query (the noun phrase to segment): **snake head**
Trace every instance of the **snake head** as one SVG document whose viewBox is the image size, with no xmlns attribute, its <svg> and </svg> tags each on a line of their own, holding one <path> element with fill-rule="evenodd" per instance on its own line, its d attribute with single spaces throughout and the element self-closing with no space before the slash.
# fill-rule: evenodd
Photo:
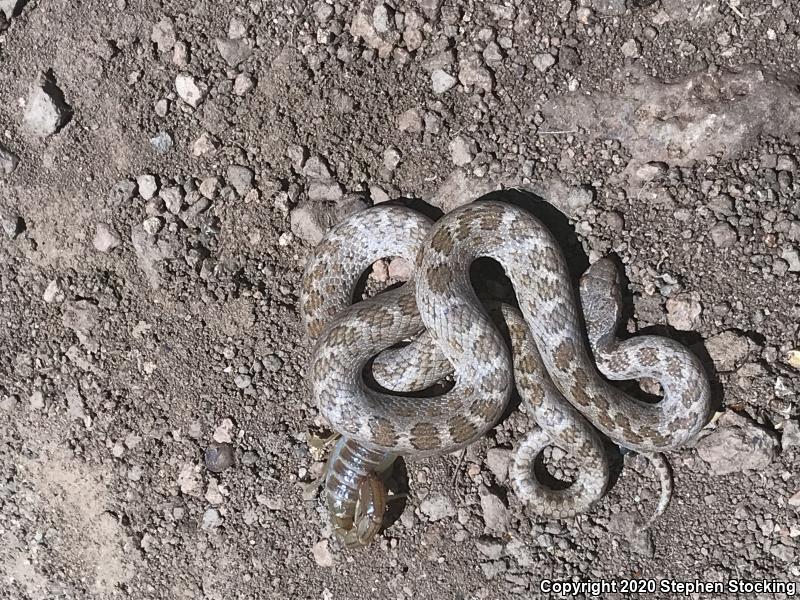
<svg viewBox="0 0 800 600">
<path fill-rule="evenodd" d="M 374 474 L 370 473 L 358 484 L 358 498 L 354 508 L 329 502 L 328 505 L 330 518 L 337 536 L 344 545 L 349 548 L 368 545 L 381 529 L 387 502 L 387 494 L 386 487 L 382 479 Z"/>
</svg>

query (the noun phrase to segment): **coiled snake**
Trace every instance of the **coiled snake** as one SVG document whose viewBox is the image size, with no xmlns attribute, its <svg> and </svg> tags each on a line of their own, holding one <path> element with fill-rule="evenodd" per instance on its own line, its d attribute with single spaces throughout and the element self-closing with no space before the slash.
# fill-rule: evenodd
<svg viewBox="0 0 800 600">
<path fill-rule="evenodd" d="M 538 426 L 517 444 L 509 474 L 515 491 L 545 518 L 560 518 L 583 512 L 604 493 L 609 477 L 609 462 L 597 429 L 620 446 L 648 454 L 677 448 L 695 436 L 704 424 L 709 410 L 709 383 L 699 360 L 685 347 L 667 338 L 640 335 L 620 342 L 615 336 L 621 304 L 615 265 L 606 259 L 593 264 L 581 280 L 579 305 L 562 252 L 550 231 L 537 219 L 517 206 L 495 201 L 480 201 L 460 207 L 435 223 L 406 207 L 381 205 L 356 214 L 335 226 L 317 247 L 306 268 L 300 304 L 304 325 L 314 344 L 308 379 L 321 413 L 343 437 L 332 456 L 326 482 L 327 501 L 336 530 L 347 544 L 367 543 L 379 528 L 385 499 L 380 477 L 397 455 L 415 458 L 456 451 L 472 443 L 494 426 L 505 410 L 513 385 L 531 409 Z M 513 284 L 519 308 L 502 308 L 512 348 L 478 299 L 470 282 L 470 265 L 481 256 L 497 260 Z M 356 284 L 376 260 L 400 256 L 413 265 L 412 279 L 402 286 L 352 305 Z M 583 466 L 575 482 L 565 489 L 550 489 L 533 476 L 533 461 L 546 445 L 558 445 Z M 615 381 L 648 377 L 659 381 L 664 397 L 655 405 L 643 402 L 615 388 L 600 373 Z M 412 395 L 453 373 L 453 388 L 439 396 Z M 382 390 L 366 385 L 363 372 L 373 359 L 372 372 Z M 660 455 L 651 454 L 658 469 L 667 468 Z"/>
</svg>

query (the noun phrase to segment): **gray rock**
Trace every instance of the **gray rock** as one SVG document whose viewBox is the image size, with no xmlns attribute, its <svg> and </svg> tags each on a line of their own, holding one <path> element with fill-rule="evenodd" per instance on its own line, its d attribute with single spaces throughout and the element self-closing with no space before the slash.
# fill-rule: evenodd
<svg viewBox="0 0 800 600">
<path fill-rule="evenodd" d="M 620 16 L 625 14 L 626 10 L 626 0 L 591 0 L 591 8 L 595 10 L 599 14 L 605 16 Z"/>
<path fill-rule="evenodd" d="M 36 136 L 44 138 L 56 133 L 69 121 L 71 114 L 71 109 L 64 100 L 63 94 L 48 75 L 42 73 L 32 87 L 28 98 L 23 116 L 23 126 L 25 130 Z"/>
<path fill-rule="evenodd" d="M 712 24 L 723 17 L 719 12 L 719 0 L 662 0 L 662 6 L 663 10 L 670 20 L 687 22 L 692 27 L 698 27 Z"/>
<path fill-rule="evenodd" d="M 641 55 L 641 50 L 639 42 L 633 38 L 626 41 L 621 47 L 621 51 L 623 55 L 627 58 L 637 58 Z"/>
<path fill-rule="evenodd" d="M 197 108 L 203 101 L 207 93 L 207 88 L 203 83 L 198 83 L 192 75 L 184 73 L 176 76 L 175 83 L 175 88 L 178 95 L 183 101 L 194 108 Z"/>
<path fill-rule="evenodd" d="M 329 544 L 328 540 L 321 540 L 312 546 L 312 555 L 317 565 L 323 567 L 332 567 L 334 563 L 332 555 L 329 548 Z"/>
<path fill-rule="evenodd" d="M 230 165 L 227 169 L 227 174 L 226 179 L 234 188 L 236 190 L 237 194 L 243 197 L 249 192 L 253 185 L 254 173 L 250 168 L 239 165 Z"/>
<path fill-rule="evenodd" d="M 167 132 L 161 131 L 149 139 L 151 146 L 159 153 L 163 154 L 168 152 L 173 147 L 173 137 Z"/>
<path fill-rule="evenodd" d="M 500 189 L 500 185 L 489 178 L 479 178 L 469 174 L 461 167 L 452 172 L 439 188 L 433 196 L 427 199 L 429 203 L 439 208 L 446 213 L 460 206 L 468 203 L 485 194 L 495 190 Z"/>
<path fill-rule="evenodd" d="M 401 160 L 402 156 L 399 150 L 394 146 L 390 146 L 384 151 L 383 158 L 384 166 L 387 170 L 392 171 L 396 169 L 399 164 Z"/>
<path fill-rule="evenodd" d="M 638 73 L 635 77 L 626 76 L 619 92 L 559 95 L 543 105 L 544 126 L 550 130 L 571 130 L 582 124 L 592 123 L 590 138 L 599 140 L 616 139 L 632 154 L 625 171 L 630 176 L 646 163 L 661 162 L 678 166 L 690 166 L 711 156 L 719 156 L 721 160 L 728 160 L 755 144 L 760 136 L 782 137 L 784 131 L 800 131 L 800 92 L 794 84 L 757 67 L 746 67 L 736 72 L 721 70 L 711 73 L 704 70 L 670 83 Z M 666 0 L 674 4 L 690 4 L 689 0 Z M 620 121 L 619 114 L 631 115 Z M 731 97 L 730 90 L 735 88 L 738 92 Z M 639 110 L 645 102 L 649 110 Z M 781 115 L 781 120 L 772 117 L 777 114 Z"/>
<path fill-rule="evenodd" d="M 33 410 L 42 410 L 45 406 L 45 401 L 43 393 L 39 390 L 35 390 L 37 391 L 32 392 L 29 398 L 29 402 L 30 406 Z"/>
<path fill-rule="evenodd" d="M 142 227 L 148 234 L 152 235 L 156 235 L 162 229 L 163 223 L 162 219 L 158 216 L 152 216 L 145 219 L 142 223 Z"/>
<path fill-rule="evenodd" d="M 1 143 L 0 144 L 0 175 L 10 175 L 16 168 L 19 162 L 19 157 Z"/>
<path fill-rule="evenodd" d="M 246 60 L 251 55 L 253 48 L 252 42 L 248 39 L 236 39 L 238 40 L 218 38 L 216 44 L 219 53 L 230 67 L 235 67 Z"/>
<path fill-rule="evenodd" d="M 716 247 L 725 248 L 733 246 L 737 240 L 737 235 L 732 226 L 724 222 L 719 222 L 713 226 L 709 231 L 709 234 Z"/>
<path fill-rule="evenodd" d="M 775 168 L 779 171 L 783 171 L 794 172 L 797 170 L 797 163 L 796 159 L 792 156 L 788 155 L 782 155 L 777 157 Z"/>
<path fill-rule="evenodd" d="M 0 0 L 0 12 L 4 13 L 5 17 L 10 20 L 13 17 L 18 15 L 21 10 L 25 0 Z"/>
<path fill-rule="evenodd" d="M 188 227 L 194 227 L 199 225 L 200 215 L 206 211 L 210 207 L 211 203 L 209 199 L 205 197 L 200 197 L 179 214 L 181 219 Z"/>
<path fill-rule="evenodd" d="M 283 366 L 283 362 L 278 356 L 274 355 L 270 355 L 262 358 L 261 362 L 264 369 L 267 373 L 275 373 L 279 371 Z"/>
<path fill-rule="evenodd" d="M 116 203 L 127 202 L 133 199 L 136 194 L 137 188 L 137 184 L 133 181 L 129 179 L 122 179 L 114 184 L 111 189 L 109 195 L 111 200 Z"/>
<path fill-rule="evenodd" d="M 486 579 L 491 580 L 507 571 L 508 567 L 504 561 L 494 561 L 490 562 L 484 562 L 479 565 Z"/>
<path fill-rule="evenodd" d="M 668 166 L 662 162 L 648 162 L 638 166 L 633 176 L 642 183 L 651 181 L 663 177 L 668 171 Z"/>
<path fill-rule="evenodd" d="M 787 420 L 784 424 L 781 440 L 783 450 L 791 448 L 800 448 L 800 422 L 793 420 Z"/>
<path fill-rule="evenodd" d="M 251 386 L 252 381 L 251 377 L 245 374 L 237 374 L 234 378 L 234 382 L 237 388 L 243 390 Z"/>
<path fill-rule="evenodd" d="M 235 461 L 235 454 L 232 445 L 226 442 L 220 443 L 215 442 L 206 448 L 204 455 L 204 462 L 208 470 L 217 473 L 223 472 L 232 466 Z"/>
<path fill-rule="evenodd" d="M 234 85 L 233 90 L 235 95 L 239 96 L 243 96 L 253 88 L 255 84 L 253 79 L 249 76 L 243 73 L 239 73 L 236 77 L 234 81 Z"/>
<path fill-rule="evenodd" d="M 221 184 L 219 178 L 214 176 L 203 179 L 198 189 L 201 195 L 210 200 L 215 198 L 219 189 Z"/>
<path fill-rule="evenodd" d="M 219 143 L 216 137 L 204 131 L 195 141 L 192 146 L 192 154 L 197 157 L 208 155 L 211 156 L 216 153 Z"/>
<path fill-rule="evenodd" d="M 246 36 L 247 32 L 247 28 L 246 24 L 243 20 L 238 17 L 232 17 L 229 23 L 228 34 L 229 39 L 240 39 Z"/>
<path fill-rule="evenodd" d="M 87 417 L 85 410 L 83 398 L 78 387 L 69 387 L 65 393 L 67 404 L 67 414 L 71 420 L 75 420 L 86 421 Z"/>
<path fill-rule="evenodd" d="M 170 104 L 169 100 L 162 98 L 155 102 L 154 107 L 155 112 L 157 116 L 162 117 L 162 118 L 166 116 L 168 112 Z"/>
<path fill-rule="evenodd" d="M 373 10 L 373 28 L 379 33 L 388 33 L 393 27 L 394 11 L 384 3 L 378 3 Z"/>
<path fill-rule="evenodd" d="M 303 169 L 308 159 L 308 151 L 304 146 L 297 144 L 292 144 L 287 147 L 287 156 L 290 160 L 293 168 L 299 172 Z"/>
<path fill-rule="evenodd" d="M 685 331 L 689 331 L 694 329 L 699 325 L 702 312 L 702 305 L 695 294 L 682 294 L 673 298 L 669 298 L 666 303 L 667 315 L 667 320 L 668 324 L 678 330 Z"/>
<path fill-rule="evenodd" d="M 129 468 L 127 474 L 127 478 L 131 481 L 136 482 L 140 481 L 143 474 L 143 466 L 136 464 Z"/>
<path fill-rule="evenodd" d="M 795 563 L 796 549 L 783 543 L 776 543 L 770 546 L 769 553 L 783 562 L 788 564 Z"/>
<path fill-rule="evenodd" d="M 201 528 L 205 530 L 209 530 L 217 528 L 222 524 L 224 520 L 221 516 L 219 511 L 215 508 L 208 508 L 204 513 L 202 519 Z"/>
<path fill-rule="evenodd" d="M 0 220 L 0 224 L 5 234 L 12 240 L 17 238 L 21 233 L 25 231 L 26 227 L 24 219 L 19 216 L 14 215 L 10 216 L 3 216 Z"/>
<path fill-rule="evenodd" d="M 361 38 L 366 46 L 375 50 L 378 52 L 379 57 L 386 58 L 390 55 L 394 47 L 393 43 L 382 36 L 375 27 L 373 22 L 374 14 L 368 7 L 373 3 L 362 0 L 357 11 L 355 13 L 350 25 L 350 34 L 356 38 Z"/>
<path fill-rule="evenodd" d="M 726 331 L 708 339 L 705 343 L 705 347 L 717 370 L 721 372 L 729 372 L 733 371 L 745 361 L 749 353 L 751 344 L 750 340 L 746 337 L 733 331 Z"/>
<path fill-rule="evenodd" d="M 361 196 L 355 195 L 348 195 L 335 202 L 318 201 L 302 202 L 290 212 L 290 222 L 292 234 L 309 243 L 316 245 L 333 225 L 354 213 L 367 208 L 367 204 Z"/>
<path fill-rule="evenodd" d="M 791 248 L 786 248 L 781 252 L 781 257 L 788 265 L 788 270 L 791 272 L 800 272 L 800 253 L 797 249 Z"/>
<path fill-rule="evenodd" d="M 436 69 L 431 72 L 432 91 L 436 94 L 441 94 L 453 88 L 458 81 L 457 79 L 442 69 Z"/>
<path fill-rule="evenodd" d="M 492 448 L 487 451 L 486 464 L 498 483 L 504 483 L 508 477 L 508 470 L 511 457 L 511 451 L 503 448 Z"/>
<path fill-rule="evenodd" d="M 484 523 L 486 532 L 504 533 L 508 529 L 509 521 L 509 514 L 508 509 L 503 501 L 494 493 L 485 486 L 481 485 L 479 489 L 480 502 L 482 510 Z"/>
<path fill-rule="evenodd" d="M 326 159 L 320 156 L 316 155 L 308 158 L 303 167 L 303 173 L 307 178 L 317 180 L 332 180 L 333 174 Z"/>
<path fill-rule="evenodd" d="M 781 449 L 777 436 L 744 417 L 728 411 L 719 419 L 717 429 L 699 441 L 696 445 L 698 456 L 709 465 L 710 470 L 717 475 L 725 475 L 730 473 L 765 469 L 776 457 Z"/>
<path fill-rule="evenodd" d="M 411 108 L 400 114 L 398 118 L 398 129 L 401 131 L 405 131 L 411 133 L 418 133 L 422 131 L 424 126 L 422 117 L 418 108 Z"/>
<path fill-rule="evenodd" d="M 655 553 L 655 546 L 652 535 L 649 529 L 645 530 L 641 528 L 642 523 L 630 514 L 623 513 L 614 515 L 611 519 L 608 526 L 610 532 L 625 540 L 630 548 L 638 554 L 648 558 L 654 557 Z"/>
<path fill-rule="evenodd" d="M 185 68 L 189 65 L 190 57 L 189 45 L 183 41 L 178 41 L 174 44 L 172 61 L 175 65 L 181 68 Z"/>
<path fill-rule="evenodd" d="M 170 186 L 162 189 L 159 194 L 159 198 L 163 201 L 166 207 L 169 212 L 176 215 L 180 213 L 183 203 L 184 192 L 182 188 L 178 186 Z"/>
<path fill-rule="evenodd" d="M 68 301 L 64 306 L 62 316 L 62 323 L 64 327 L 80 334 L 88 335 L 98 326 L 99 320 L 99 310 L 97 306 L 88 300 Z"/>
<path fill-rule="evenodd" d="M 417 3 L 429 19 L 435 22 L 438 20 L 443 0 L 418 0 Z"/>
<path fill-rule="evenodd" d="M 373 204 L 377 204 L 390 201 L 391 197 L 385 189 L 380 186 L 376 185 L 369 186 L 370 198 Z"/>
<path fill-rule="evenodd" d="M 331 180 L 329 181 L 312 181 L 309 186 L 307 194 L 310 201 L 315 202 L 336 202 L 344 196 L 344 188 L 340 183 Z"/>
<path fill-rule="evenodd" d="M 177 40 L 176 34 L 174 28 L 174 23 L 172 19 L 168 17 L 163 17 L 160 21 L 153 26 L 151 33 L 151 41 L 157 45 L 159 52 L 167 52 L 172 50 Z"/>
<path fill-rule="evenodd" d="M 578 215 L 593 202 L 595 195 L 594 189 L 588 186 L 572 186 L 567 192 L 565 201 L 566 209 L 566 214 L 571 215 Z"/>
<path fill-rule="evenodd" d="M 450 142 L 449 147 L 452 162 L 457 166 L 465 166 L 471 163 L 474 158 L 474 155 L 471 148 L 471 141 L 464 137 L 459 135 Z"/>
<path fill-rule="evenodd" d="M 96 227 L 95 234 L 93 240 L 93 245 L 99 252 L 106 253 L 121 245 L 122 241 L 118 234 L 108 225 L 104 223 L 99 223 Z"/>
<path fill-rule="evenodd" d="M 548 53 L 541 53 L 534 56 L 533 61 L 533 65 L 541 72 L 545 72 L 551 68 L 556 62 L 555 58 L 552 54 Z"/>
<path fill-rule="evenodd" d="M 48 284 L 43 294 L 43 299 L 47 304 L 64 302 L 65 297 L 58 279 L 53 279 Z"/>
<path fill-rule="evenodd" d="M 491 560 L 498 560 L 502 555 L 504 546 L 503 542 L 495 538 L 486 536 L 482 536 L 474 542 L 479 552 Z"/>
<path fill-rule="evenodd" d="M 474 53 L 466 56 L 459 61 L 459 69 L 458 80 L 465 86 L 474 86 L 491 93 L 493 86 L 493 77 L 491 72 L 483 63 L 481 55 Z"/>
<path fill-rule="evenodd" d="M 486 46 L 482 54 L 483 58 L 487 65 L 496 65 L 502 62 L 503 55 L 497 42 L 491 41 Z"/>
<path fill-rule="evenodd" d="M 141 226 L 134 226 L 131 230 L 131 240 L 141 268 L 145 274 L 151 287 L 155 289 L 159 288 L 161 283 L 157 268 L 157 263 L 174 258 L 179 249 L 179 242 L 173 238 L 165 239 L 160 238 L 156 239 L 145 231 Z"/>
<path fill-rule="evenodd" d="M 139 194 L 143 199 L 148 200 L 152 199 L 158 190 L 158 182 L 155 176 L 147 174 L 137 177 L 136 182 Z"/>
<path fill-rule="evenodd" d="M 456 509 L 450 498 L 444 495 L 438 494 L 429 497 L 422 501 L 419 506 L 420 512 L 428 518 L 428 520 L 433 522 L 456 516 Z"/>
</svg>

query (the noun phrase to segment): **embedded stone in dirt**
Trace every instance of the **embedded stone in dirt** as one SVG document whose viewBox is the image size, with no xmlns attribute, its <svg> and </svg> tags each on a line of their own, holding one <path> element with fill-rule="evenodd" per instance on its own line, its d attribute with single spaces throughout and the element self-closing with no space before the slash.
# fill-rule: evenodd
<svg viewBox="0 0 800 600">
<path fill-rule="evenodd" d="M 93 240 L 93 246 L 99 251 L 103 253 L 109 252 L 120 245 L 122 240 L 116 232 L 108 225 L 104 223 L 99 223 L 96 227 L 95 234 Z"/>
<path fill-rule="evenodd" d="M 197 82 L 195 78 L 188 74 L 179 74 L 175 80 L 175 88 L 180 98 L 185 102 L 196 109 L 204 99 L 207 93 L 207 89 L 205 85 Z"/>
<path fill-rule="evenodd" d="M 643 181 L 634 175 L 643 164 L 660 162 L 683 167 L 712 156 L 720 160 L 726 160 L 741 153 L 763 135 L 781 137 L 787 131 L 800 131 L 800 91 L 790 78 L 784 78 L 757 67 L 745 67 L 736 72 L 704 70 L 671 82 L 661 81 L 649 76 L 641 69 L 625 70 L 622 92 L 606 93 L 576 93 L 559 96 L 543 106 L 546 128 L 554 130 L 572 130 L 590 123 L 586 133 L 591 139 L 618 140 L 631 153 L 631 159 L 625 170 L 631 186 L 637 189 Z M 682 0 L 674 0 L 673 5 L 681 4 Z"/>
<path fill-rule="evenodd" d="M 230 165 L 227 169 L 227 180 L 233 187 L 239 196 L 245 196 L 252 187 L 254 175 L 254 172 L 250 168 L 239 165 Z"/>
<path fill-rule="evenodd" d="M 682 294 L 673 298 L 669 298 L 666 303 L 668 324 L 678 330 L 685 331 L 689 331 L 697 328 L 700 323 L 700 319 L 702 312 L 702 305 L 696 295 L 692 294 Z"/>
<path fill-rule="evenodd" d="M 438 521 L 456 515 L 456 510 L 451 499 L 443 495 L 436 495 L 425 499 L 420 503 L 419 510 L 431 521 Z"/>
<path fill-rule="evenodd" d="M 207 468 L 212 472 L 219 473 L 231 467 L 235 461 L 235 456 L 233 448 L 230 443 L 224 442 L 222 443 L 214 443 L 207 447 L 204 454 L 204 461 Z"/>
<path fill-rule="evenodd" d="M 172 19 L 168 17 L 164 17 L 157 23 L 153 27 L 151 33 L 151 40 L 157 45 L 159 52 L 167 52 L 173 49 L 177 39 L 174 27 L 174 23 Z"/>
<path fill-rule="evenodd" d="M 62 92 L 55 84 L 51 75 L 42 73 L 32 87 L 26 103 L 23 119 L 23 128 L 34 135 L 42 138 L 50 136 L 56 133 L 70 120 L 72 112 L 70 107 L 66 103 Z"/>
<path fill-rule="evenodd" d="M 4 13 L 6 19 L 10 19 L 15 16 L 17 16 L 26 2 L 26 0 L 0 0 L 0 12 Z"/>
<path fill-rule="evenodd" d="M 246 60 L 252 54 L 252 42 L 248 39 L 229 39 L 217 38 L 216 45 L 219 53 L 230 67 L 235 67 Z"/>
<path fill-rule="evenodd" d="M 295 235 L 305 241 L 315 245 L 321 240 L 325 233 L 337 223 L 354 213 L 367 208 L 367 202 L 359 195 L 352 194 L 343 197 L 341 200 L 332 202 L 327 201 L 303 202 L 291 211 L 290 216 L 291 231 Z"/>
<path fill-rule="evenodd" d="M 0 142 L 0 175 L 10 175 L 15 169 L 19 162 L 18 156 L 11 151 Z"/>
<path fill-rule="evenodd" d="M 717 429 L 699 441 L 696 446 L 698 456 L 707 463 L 714 474 L 720 475 L 749 470 L 759 470 L 767 467 L 776 457 L 781 449 L 776 435 L 762 428 L 750 420 L 735 413 L 729 412 L 719 419 Z"/>
</svg>

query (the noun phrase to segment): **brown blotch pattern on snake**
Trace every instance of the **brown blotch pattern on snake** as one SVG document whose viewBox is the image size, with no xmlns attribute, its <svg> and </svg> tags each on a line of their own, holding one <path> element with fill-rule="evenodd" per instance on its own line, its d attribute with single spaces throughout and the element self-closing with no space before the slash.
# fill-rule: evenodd
<svg viewBox="0 0 800 600">
<path fill-rule="evenodd" d="M 422 422 L 415 425 L 411 430 L 411 435 L 410 442 L 413 447 L 418 450 L 430 450 L 439 447 L 441 443 L 438 433 L 438 429 L 430 423 Z"/>
<path fill-rule="evenodd" d="M 450 270 L 444 265 L 438 265 L 429 269 L 426 274 L 427 281 L 430 289 L 436 293 L 443 293 L 448 289 L 450 280 Z"/>
<path fill-rule="evenodd" d="M 370 420 L 370 430 L 375 442 L 379 445 L 390 447 L 396 444 L 398 440 L 395 428 L 390 421 L 384 418 L 375 418 Z"/>
<path fill-rule="evenodd" d="M 478 432 L 477 427 L 461 415 L 458 415 L 448 420 L 448 430 L 452 438 L 458 443 L 462 443 L 474 437 Z"/>
<path fill-rule="evenodd" d="M 642 365 L 649 367 L 656 365 L 659 361 L 658 352 L 653 348 L 644 347 L 646 348 L 641 348 L 637 351 L 637 355 L 639 360 Z"/>
<path fill-rule="evenodd" d="M 449 230 L 445 228 L 441 228 L 431 237 L 431 247 L 446 256 L 450 254 L 454 246 L 454 240 Z"/>
<path fill-rule="evenodd" d="M 570 340 L 563 340 L 558 346 L 554 355 L 554 363 L 558 369 L 565 371 L 570 368 L 572 361 L 575 356 L 575 352 L 574 343 Z"/>
</svg>

